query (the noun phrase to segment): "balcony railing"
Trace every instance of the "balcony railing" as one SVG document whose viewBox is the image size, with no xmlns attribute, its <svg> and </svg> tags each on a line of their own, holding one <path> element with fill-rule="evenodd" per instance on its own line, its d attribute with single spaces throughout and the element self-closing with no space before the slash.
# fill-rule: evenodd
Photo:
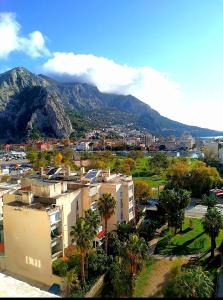
<svg viewBox="0 0 223 300">
<path fill-rule="evenodd" d="M 63 235 L 59 235 L 55 237 L 52 237 L 51 240 L 51 247 L 53 247 L 57 245 L 57 243 L 58 245 L 61 240 L 62 236 Z"/>
<path fill-rule="evenodd" d="M 134 217 L 134 212 L 130 212 L 132 213 L 129 213 L 129 221 L 133 219 Z"/>
<path fill-rule="evenodd" d="M 52 254 L 51 256 L 53 261 L 57 259 L 57 258 L 62 256 L 63 254 L 64 253 L 60 250 L 61 251 L 58 251 Z"/>
<path fill-rule="evenodd" d="M 129 208 L 133 207 L 134 205 L 134 203 L 132 199 L 129 203 Z"/>
</svg>

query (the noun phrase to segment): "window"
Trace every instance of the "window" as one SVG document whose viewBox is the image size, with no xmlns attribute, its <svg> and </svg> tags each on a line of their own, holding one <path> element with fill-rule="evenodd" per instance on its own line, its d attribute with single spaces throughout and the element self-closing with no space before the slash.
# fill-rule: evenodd
<svg viewBox="0 0 223 300">
<path fill-rule="evenodd" d="M 51 215 L 50 216 L 50 220 L 51 224 L 52 224 L 60 220 L 60 212 L 59 211 Z"/>
</svg>

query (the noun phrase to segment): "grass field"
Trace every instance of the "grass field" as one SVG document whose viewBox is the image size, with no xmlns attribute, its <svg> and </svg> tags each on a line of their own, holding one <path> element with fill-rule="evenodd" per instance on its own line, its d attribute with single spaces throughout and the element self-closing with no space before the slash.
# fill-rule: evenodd
<svg viewBox="0 0 223 300">
<path fill-rule="evenodd" d="M 167 180 L 163 178 L 162 177 L 157 175 L 152 175 L 154 176 L 144 177 L 133 177 L 134 181 L 140 180 L 144 180 L 145 181 L 152 187 L 156 187 L 161 186 L 166 184 Z"/>
<path fill-rule="evenodd" d="M 154 260 L 150 258 L 146 261 L 145 265 L 140 273 L 137 277 L 135 285 L 134 297 L 142 297 L 142 293 L 149 280 L 151 273 L 153 269 L 154 264 Z"/>
<path fill-rule="evenodd" d="M 183 227 L 183 233 L 178 233 L 173 237 L 171 233 L 167 228 L 162 233 L 156 248 L 156 254 L 167 255 L 183 255 L 201 253 L 210 250 L 211 244 L 209 236 L 204 232 L 201 220 L 197 219 L 193 219 L 193 229 L 189 228 L 189 219 L 185 217 L 185 221 Z M 223 239 L 223 230 L 221 230 L 219 235 L 216 240 L 217 247 L 219 247 Z"/>
</svg>

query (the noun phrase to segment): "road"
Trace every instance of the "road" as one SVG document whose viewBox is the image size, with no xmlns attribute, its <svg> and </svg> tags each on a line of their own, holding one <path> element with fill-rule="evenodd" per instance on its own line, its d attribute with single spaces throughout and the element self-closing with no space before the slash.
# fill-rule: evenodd
<svg viewBox="0 0 223 300">
<path fill-rule="evenodd" d="M 0 160 L 0 166 L 3 165 L 19 164 L 27 164 L 31 162 L 27 159 L 22 159 L 18 160 L 20 159 L 16 160 L 14 159 L 12 160 L 7 160 L 9 161 L 4 160 Z"/>
</svg>

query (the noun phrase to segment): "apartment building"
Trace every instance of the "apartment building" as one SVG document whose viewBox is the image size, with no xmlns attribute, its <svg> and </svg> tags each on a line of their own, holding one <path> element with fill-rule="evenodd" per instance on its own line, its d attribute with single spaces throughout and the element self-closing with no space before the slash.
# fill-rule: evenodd
<svg viewBox="0 0 223 300">
<path fill-rule="evenodd" d="M 100 196 L 104 193 L 111 193 L 111 194 L 116 200 L 116 207 L 115 212 L 108 221 L 108 231 L 114 230 L 116 229 L 116 225 L 122 221 L 126 221 L 129 222 L 134 220 L 134 187 L 133 183 L 132 178 L 131 176 L 127 176 L 121 175 L 120 176 L 117 175 L 112 178 L 112 176 L 108 177 L 106 181 L 100 184 Z"/>
<path fill-rule="evenodd" d="M 65 248 L 71 244 L 70 229 L 75 223 L 78 216 L 76 212 L 76 208 L 81 202 L 81 190 L 68 190 L 66 182 L 46 181 L 36 178 L 26 178 L 21 180 L 21 188 L 16 191 L 12 194 L 7 194 L 3 195 L 3 225 L 4 239 L 5 269 L 14 274 L 50 285 L 55 281 L 52 271 L 52 262 L 59 257 L 63 256 Z"/>
<path fill-rule="evenodd" d="M 83 217 L 86 210 L 90 208 L 93 210 L 97 210 L 97 200 L 105 193 L 111 193 L 115 198 L 117 202 L 115 212 L 108 223 L 108 231 L 115 229 L 117 224 L 122 221 L 134 221 L 134 189 L 132 177 L 119 174 L 110 174 L 110 171 L 94 170 L 85 173 L 82 167 L 81 174 L 70 176 L 63 172 L 56 170 L 49 172 L 50 175 L 39 175 L 21 179 L 21 187 L 14 191 L 3 195 L 3 221 L 4 243 L 4 269 L 13 274 L 42 283 L 49 285 L 53 284 L 56 280 L 55 276 L 52 272 L 52 262 L 58 258 L 65 255 L 67 249 L 72 243 L 70 233 L 71 228 L 79 217 Z M 104 233 L 102 223 L 95 238 L 95 244 L 100 243 Z"/>
</svg>

